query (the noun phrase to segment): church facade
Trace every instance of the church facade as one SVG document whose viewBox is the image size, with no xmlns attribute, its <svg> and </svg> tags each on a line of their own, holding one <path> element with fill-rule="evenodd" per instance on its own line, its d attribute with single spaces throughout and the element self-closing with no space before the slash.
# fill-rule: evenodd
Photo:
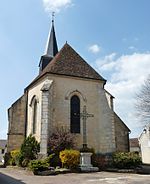
<svg viewBox="0 0 150 184">
<path fill-rule="evenodd" d="M 90 148 L 94 148 L 97 153 L 111 153 L 117 151 L 129 151 L 129 136 L 130 130 L 118 116 L 114 111 L 113 106 L 113 96 L 108 92 L 105 89 L 106 80 L 89 65 L 67 42 L 59 52 L 58 50 L 54 27 L 54 23 L 52 20 L 52 27 L 49 35 L 45 54 L 41 58 L 39 66 L 39 75 L 25 88 L 23 96 L 18 99 L 8 110 L 9 129 L 8 130 L 8 152 L 15 149 L 18 149 L 22 143 L 25 137 L 31 134 L 35 136 L 40 143 L 40 153 L 46 156 L 48 147 L 48 141 L 49 137 L 53 132 L 55 128 L 62 127 L 76 136 L 77 148 L 81 148 L 84 143 L 85 145 L 85 132 L 86 134 L 86 143 Z M 85 119 L 81 117 L 86 107 L 86 114 Z M 85 130 L 84 123 L 86 123 L 86 133 Z M 91 118 L 89 114 L 92 114 Z"/>
</svg>

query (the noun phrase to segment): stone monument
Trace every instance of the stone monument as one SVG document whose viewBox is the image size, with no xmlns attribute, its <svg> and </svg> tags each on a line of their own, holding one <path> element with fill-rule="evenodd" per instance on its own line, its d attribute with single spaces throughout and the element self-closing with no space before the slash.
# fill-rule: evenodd
<svg viewBox="0 0 150 184">
<path fill-rule="evenodd" d="M 87 152 L 81 152 L 80 155 L 80 168 L 82 172 L 92 172 L 97 171 L 100 169 L 97 167 L 93 167 L 91 163 L 91 159 L 92 153 L 90 152 L 88 152 L 87 141 L 87 137 L 86 122 L 87 118 L 91 117 L 95 117 L 94 116 L 93 114 L 88 114 L 86 108 L 86 106 L 83 107 L 83 111 L 84 112 L 80 113 L 80 117 L 82 118 L 83 122 L 83 150 L 87 150 Z"/>
</svg>

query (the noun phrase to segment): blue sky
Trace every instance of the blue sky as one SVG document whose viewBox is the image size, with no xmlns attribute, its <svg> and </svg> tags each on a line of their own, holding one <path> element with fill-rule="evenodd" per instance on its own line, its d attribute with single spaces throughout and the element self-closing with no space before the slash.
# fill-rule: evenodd
<svg viewBox="0 0 150 184">
<path fill-rule="evenodd" d="M 143 124 L 140 123 L 135 116 L 134 107 L 135 96 L 144 80 L 149 73 L 150 63 L 150 25 L 149 21 L 150 13 L 149 9 L 150 5 L 150 0 L 144 0 L 81 0 L 25 0 L 27 1 L 14 0 L 10 1 L 6 0 L 0 2 L 0 62 L 1 66 L 0 79 L 1 88 L 0 103 L 0 139 L 6 138 L 8 122 L 7 117 L 7 110 L 13 102 L 22 95 L 25 87 L 37 76 L 40 57 L 44 52 L 48 34 L 51 24 L 51 12 L 56 11 L 55 22 L 55 27 L 59 48 L 61 48 L 66 41 L 90 64 L 107 80 L 106 89 L 115 97 L 115 110 L 129 127 L 132 131 L 131 137 L 138 136 L 142 130 Z"/>
</svg>

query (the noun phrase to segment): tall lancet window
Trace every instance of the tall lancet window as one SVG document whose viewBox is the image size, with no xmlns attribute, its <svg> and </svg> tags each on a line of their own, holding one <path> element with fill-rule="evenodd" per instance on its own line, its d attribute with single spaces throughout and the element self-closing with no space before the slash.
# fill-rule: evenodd
<svg viewBox="0 0 150 184">
<path fill-rule="evenodd" d="M 33 106 L 33 134 L 35 134 L 37 129 L 37 100 L 35 100 Z"/>
<path fill-rule="evenodd" d="M 80 100 L 78 96 L 75 95 L 71 97 L 70 108 L 70 115 L 71 119 L 70 126 L 71 133 L 80 133 Z"/>
</svg>

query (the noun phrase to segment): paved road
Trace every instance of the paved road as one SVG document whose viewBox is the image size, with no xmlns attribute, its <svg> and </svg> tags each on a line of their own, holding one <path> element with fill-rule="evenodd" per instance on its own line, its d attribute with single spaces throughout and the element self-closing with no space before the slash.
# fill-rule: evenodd
<svg viewBox="0 0 150 184">
<path fill-rule="evenodd" d="M 76 173 L 70 174 L 62 174 L 55 176 L 34 176 L 27 172 L 26 171 L 8 168 L 0 168 L 0 184 L 48 184 L 150 184 L 150 175 L 127 174 L 118 173 L 102 172 L 93 173 L 75 174 Z"/>
<path fill-rule="evenodd" d="M 22 182 L 7 175 L 3 174 L 0 172 L 0 184 L 24 184 L 24 182 Z"/>
</svg>

